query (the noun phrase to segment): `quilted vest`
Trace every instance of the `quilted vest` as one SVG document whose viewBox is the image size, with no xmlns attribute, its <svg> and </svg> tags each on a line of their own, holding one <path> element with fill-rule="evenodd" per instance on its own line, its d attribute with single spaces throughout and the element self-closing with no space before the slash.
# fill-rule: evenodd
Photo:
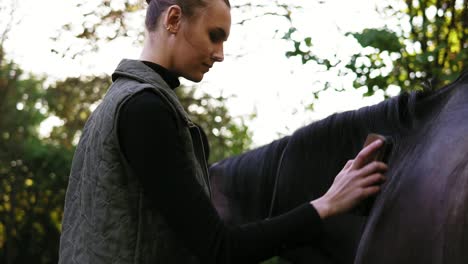
<svg viewBox="0 0 468 264">
<path fill-rule="evenodd" d="M 178 132 L 185 148 L 185 159 L 191 160 L 193 175 L 204 189 L 207 195 L 210 196 L 210 188 L 207 168 L 201 135 L 198 128 L 190 119 L 178 100 L 174 92 L 157 73 L 141 62 L 133 60 L 122 60 L 112 76 L 113 82 L 102 102 L 88 119 L 84 128 L 74 156 L 66 195 L 59 254 L 59 263 L 88 263 L 92 264 L 111 263 L 119 264 L 128 263 L 165 263 L 200 263 L 180 242 L 166 223 L 162 215 L 151 207 L 148 200 L 143 194 L 142 186 L 123 156 L 118 140 L 117 125 L 120 109 L 124 102 L 139 92 L 148 89 L 159 95 L 173 111 L 178 127 Z"/>
</svg>

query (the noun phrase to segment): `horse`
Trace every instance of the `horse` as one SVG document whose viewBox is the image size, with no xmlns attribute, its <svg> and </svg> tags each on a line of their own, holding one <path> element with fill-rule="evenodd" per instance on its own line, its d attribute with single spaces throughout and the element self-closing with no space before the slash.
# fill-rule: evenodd
<svg viewBox="0 0 468 264">
<path fill-rule="evenodd" d="M 391 139 L 393 146 L 387 161 L 389 169 L 386 173 L 387 180 L 382 186 L 380 194 L 373 200 L 371 209 L 363 215 L 353 211 L 324 221 L 324 234 L 320 240 L 311 245 L 282 253 L 282 257 L 294 263 L 322 263 L 326 264 L 347 263 L 363 264 L 368 263 L 466 263 L 468 259 L 468 250 L 464 250 L 468 240 L 468 72 L 464 72 L 453 82 L 437 90 L 406 92 L 377 104 L 352 111 L 337 113 L 299 129 L 292 134 L 240 155 L 217 162 L 210 167 L 210 177 L 213 192 L 212 201 L 221 216 L 229 224 L 241 224 L 282 214 L 302 203 L 313 200 L 323 195 L 331 185 L 334 178 L 348 160 L 353 159 L 362 148 L 368 133 L 377 133 Z"/>
</svg>

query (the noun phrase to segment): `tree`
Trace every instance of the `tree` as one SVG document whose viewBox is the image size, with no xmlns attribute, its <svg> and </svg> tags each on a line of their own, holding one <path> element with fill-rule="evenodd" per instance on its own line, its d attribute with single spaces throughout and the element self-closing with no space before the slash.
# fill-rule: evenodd
<svg viewBox="0 0 468 264">
<path fill-rule="evenodd" d="M 46 117 L 46 104 L 44 100 L 43 79 L 24 74 L 22 70 L 14 62 L 6 60 L 3 51 L 0 45 L 0 194 L 0 262 L 9 264 L 35 262 L 43 263 L 56 262 L 56 251 L 58 244 L 60 216 L 63 205 L 65 179 L 68 172 L 66 164 L 71 162 L 71 152 L 41 141 L 39 137 L 37 128 Z"/>
<path fill-rule="evenodd" d="M 251 134 L 243 118 L 233 118 L 229 113 L 225 105 L 228 98 L 221 95 L 216 97 L 203 93 L 197 96 L 196 93 L 196 87 L 181 87 L 176 90 L 182 104 L 195 123 L 201 126 L 207 135 L 210 146 L 210 154 L 209 163 L 213 163 L 221 160 L 225 158 L 245 152 L 252 145 Z"/>
<path fill-rule="evenodd" d="M 0 262 L 8 264 L 37 262 L 42 263 L 56 262 L 56 251 L 59 236 L 58 227 L 63 197 L 63 187 L 64 181 L 60 181 L 59 175 L 65 175 L 66 164 L 70 162 L 71 153 L 64 153 L 61 149 L 45 144 L 39 138 L 37 127 L 45 119 L 46 106 L 43 87 L 44 79 L 25 74 L 17 64 L 6 58 L 3 45 L 12 26 L 17 23 L 13 16 L 15 8 L 13 3 L 11 8 L 1 5 L 0 9 L 4 24 L 0 23 L 2 27 L 0 43 L 0 195 Z"/>
<path fill-rule="evenodd" d="M 379 11 L 383 16 L 397 18 L 397 23 L 394 27 L 376 28 L 365 29 L 361 32 L 347 33 L 348 36 L 352 37 L 363 47 L 362 51 L 354 55 L 347 61 L 341 61 L 334 58 L 323 58 L 316 56 L 313 52 L 312 41 L 310 37 L 300 40 L 291 40 L 290 33 L 296 30 L 293 26 L 285 38 L 293 42 L 293 49 L 286 53 L 287 57 L 299 56 L 305 64 L 311 61 L 324 66 L 328 70 L 335 70 L 341 76 L 351 74 L 355 77 L 354 88 L 366 87 L 367 91 L 363 96 L 372 96 L 378 89 L 386 92 L 387 88 L 393 85 L 398 87 L 402 90 L 417 90 L 426 87 L 439 87 L 453 81 L 468 64 L 468 11 L 467 0 L 405 0 L 389 2 Z M 330 83 L 326 83 L 323 91 L 331 87 Z M 396 7 L 398 3 L 403 3 L 405 8 Z"/>
</svg>

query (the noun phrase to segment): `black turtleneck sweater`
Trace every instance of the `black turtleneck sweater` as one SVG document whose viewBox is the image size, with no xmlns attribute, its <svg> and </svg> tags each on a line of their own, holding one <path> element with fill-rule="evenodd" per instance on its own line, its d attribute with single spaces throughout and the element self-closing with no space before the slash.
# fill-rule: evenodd
<svg viewBox="0 0 468 264">
<path fill-rule="evenodd" d="M 318 240 L 322 229 L 322 222 L 315 209 L 310 204 L 306 203 L 283 215 L 266 220 L 240 226 L 226 226 L 199 184 L 189 170 L 190 165 L 188 160 L 183 159 L 181 142 L 176 133 L 177 128 L 175 119 L 170 109 L 158 95 L 150 91 L 144 91 L 134 96 L 123 105 L 118 123 L 118 134 L 124 155 L 135 173 L 142 183 L 145 194 L 151 201 L 155 210 L 159 211 L 165 218 L 167 223 L 175 232 L 178 237 L 193 254 L 199 257 L 202 263 L 254 263 L 279 254 L 281 250 L 293 248 Z M 154 63 L 142 61 L 160 75 L 173 90 L 180 85 L 178 78 L 166 69 Z"/>
</svg>

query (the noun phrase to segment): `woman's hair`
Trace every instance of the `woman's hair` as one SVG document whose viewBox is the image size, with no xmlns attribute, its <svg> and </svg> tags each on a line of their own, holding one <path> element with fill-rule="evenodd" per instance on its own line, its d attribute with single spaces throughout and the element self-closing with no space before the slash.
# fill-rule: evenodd
<svg viewBox="0 0 468 264">
<path fill-rule="evenodd" d="M 208 1 L 220 1 L 218 0 L 146 0 L 148 6 L 146 16 L 145 23 L 147 30 L 151 32 L 155 30 L 160 16 L 169 6 L 173 5 L 177 5 L 181 8 L 184 15 L 190 17 L 194 14 L 196 9 L 205 7 Z M 223 0 L 229 8 L 231 8 L 229 0 Z"/>
</svg>

